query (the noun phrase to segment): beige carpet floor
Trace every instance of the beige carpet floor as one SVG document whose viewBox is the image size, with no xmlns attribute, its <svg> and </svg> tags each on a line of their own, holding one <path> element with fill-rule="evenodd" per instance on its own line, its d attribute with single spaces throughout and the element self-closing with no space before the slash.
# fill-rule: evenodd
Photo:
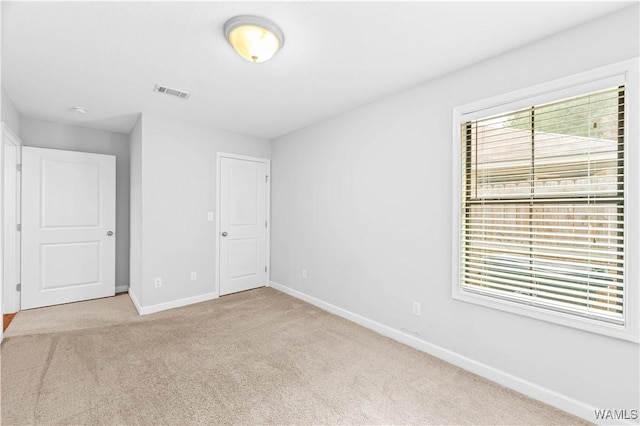
<svg viewBox="0 0 640 426">
<path fill-rule="evenodd" d="M 270 288 L 263 288 L 139 318 L 127 295 L 93 301 L 20 312 L 7 331 L 2 348 L 1 385 L 2 425 L 59 424 L 187 425 L 210 424 L 587 424 L 579 419 L 382 336 Z"/>
</svg>

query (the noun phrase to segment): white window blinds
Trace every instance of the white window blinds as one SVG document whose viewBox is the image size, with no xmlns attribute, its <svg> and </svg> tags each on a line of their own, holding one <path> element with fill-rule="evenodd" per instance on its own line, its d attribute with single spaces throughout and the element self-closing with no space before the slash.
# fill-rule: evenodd
<svg viewBox="0 0 640 426">
<path fill-rule="evenodd" d="M 624 323 L 625 288 L 624 277 L 624 226 L 625 204 L 624 200 L 625 96 L 624 85 L 610 89 L 461 123 L 462 155 L 461 290 L 619 325 Z"/>
</svg>

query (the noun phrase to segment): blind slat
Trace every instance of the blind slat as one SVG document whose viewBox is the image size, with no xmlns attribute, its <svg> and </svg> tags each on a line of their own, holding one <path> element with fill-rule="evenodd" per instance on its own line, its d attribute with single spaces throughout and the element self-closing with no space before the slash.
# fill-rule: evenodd
<svg viewBox="0 0 640 426">
<path fill-rule="evenodd" d="M 554 300 L 557 306 L 564 302 L 564 306 L 571 304 L 575 305 L 580 304 L 585 308 L 598 308 L 602 310 L 599 314 L 604 317 L 611 317 L 615 318 L 619 317 L 622 312 L 622 306 L 612 303 L 605 303 L 586 298 L 576 298 L 552 293 L 536 289 L 523 289 L 522 287 L 510 285 L 498 282 L 492 282 L 490 286 L 484 288 L 497 289 L 504 291 L 508 290 L 521 296 L 527 295 L 533 299 L 537 299 L 536 302 L 539 303 L 549 302 L 549 299 Z M 478 285 L 482 285 L 484 282 L 475 278 L 469 278 L 469 280 L 474 282 Z M 543 298 L 547 300 L 542 301 Z"/>
<path fill-rule="evenodd" d="M 603 284 L 609 283 L 611 274 L 607 271 L 613 270 L 611 266 L 598 266 L 588 271 L 585 275 L 585 271 L 575 264 L 570 266 L 550 262 L 545 264 L 546 268 L 554 267 L 555 268 L 554 272 L 560 276 L 572 276 L 587 275 L 593 279 L 604 279 Z M 464 263 L 467 267 L 482 271 L 494 270 L 495 268 L 488 267 L 482 258 L 465 257 Z M 537 274 L 544 275 L 540 270 L 540 261 L 524 267 L 526 269 L 530 268 L 536 271 Z M 514 272 L 522 272 L 522 267 L 518 268 L 509 268 L 508 267 L 499 269 Z M 579 283 L 574 283 L 574 286 L 577 286 L 581 288 L 588 289 L 590 286 Z"/>
<path fill-rule="evenodd" d="M 596 294 L 595 292 L 590 294 L 581 292 L 575 292 L 572 294 L 569 292 L 558 292 L 554 287 L 533 286 L 529 287 L 518 285 L 513 285 L 516 283 L 511 280 L 496 279 L 487 284 L 482 278 L 482 276 L 468 276 L 468 279 L 474 281 L 478 284 L 493 288 L 506 289 L 523 294 L 535 295 L 535 297 L 544 297 L 569 303 L 582 304 L 594 307 L 598 307 L 610 312 L 621 312 L 622 308 L 621 303 L 622 299 L 608 298 L 608 296 Z"/>
</svg>

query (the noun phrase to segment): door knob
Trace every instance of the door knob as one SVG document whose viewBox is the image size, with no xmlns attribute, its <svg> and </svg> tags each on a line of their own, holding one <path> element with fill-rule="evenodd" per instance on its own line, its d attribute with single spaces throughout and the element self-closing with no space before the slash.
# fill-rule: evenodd
<svg viewBox="0 0 640 426">
<path fill-rule="evenodd" d="M 221 235 L 224 237 L 226 237 L 228 234 L 226 231 L 224 233 L 223 231 Z"/>
<path fill-rule="evenodd" d="M 107 234 L 108 236 L 112 236 L 114 234 L 113 231 L 108 231 Z"/>
</svg>

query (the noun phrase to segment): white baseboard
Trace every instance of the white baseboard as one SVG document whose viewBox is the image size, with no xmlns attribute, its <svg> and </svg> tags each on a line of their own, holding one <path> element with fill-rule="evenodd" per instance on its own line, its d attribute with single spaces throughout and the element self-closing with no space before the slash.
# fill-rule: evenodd
<svg viewBox="0 0 640 426">
<path fill-rule="evenodd" d="M 130 285 L 116 285 L 115 290 L 115 294 L 122 293 L 128 292 L 129 286 Z"/>
<path fill-rule="evenodd" d="M 141 307 L 140 304 L 135 296 L 133 292 L 129 291 L 128 290 L 128 294 L 137 311 L 139 315 L 142 315 L 141 311 Z"/>
<path fill-rule="evenodd" d="M 189 305 L 214 299 L 218 298 L 218 293 L 208 293 L 204 294 L 171 301 L 149 306 L 141 306 L 133 293 L 129 291 L 129 295 L 139 315 L 146 315 L 170 309 Z"/>
<path fill-rule="evenodd" d="M 474 360 L 416 337 L 377 322 L 275 282 L 271 280 L 270 287 L 302 300 L 331 313 L 337 315 L 399 342 L 424 352 L 518 392 L 594 423 L 594 407 L 559 393 Z"/>
</svg>

